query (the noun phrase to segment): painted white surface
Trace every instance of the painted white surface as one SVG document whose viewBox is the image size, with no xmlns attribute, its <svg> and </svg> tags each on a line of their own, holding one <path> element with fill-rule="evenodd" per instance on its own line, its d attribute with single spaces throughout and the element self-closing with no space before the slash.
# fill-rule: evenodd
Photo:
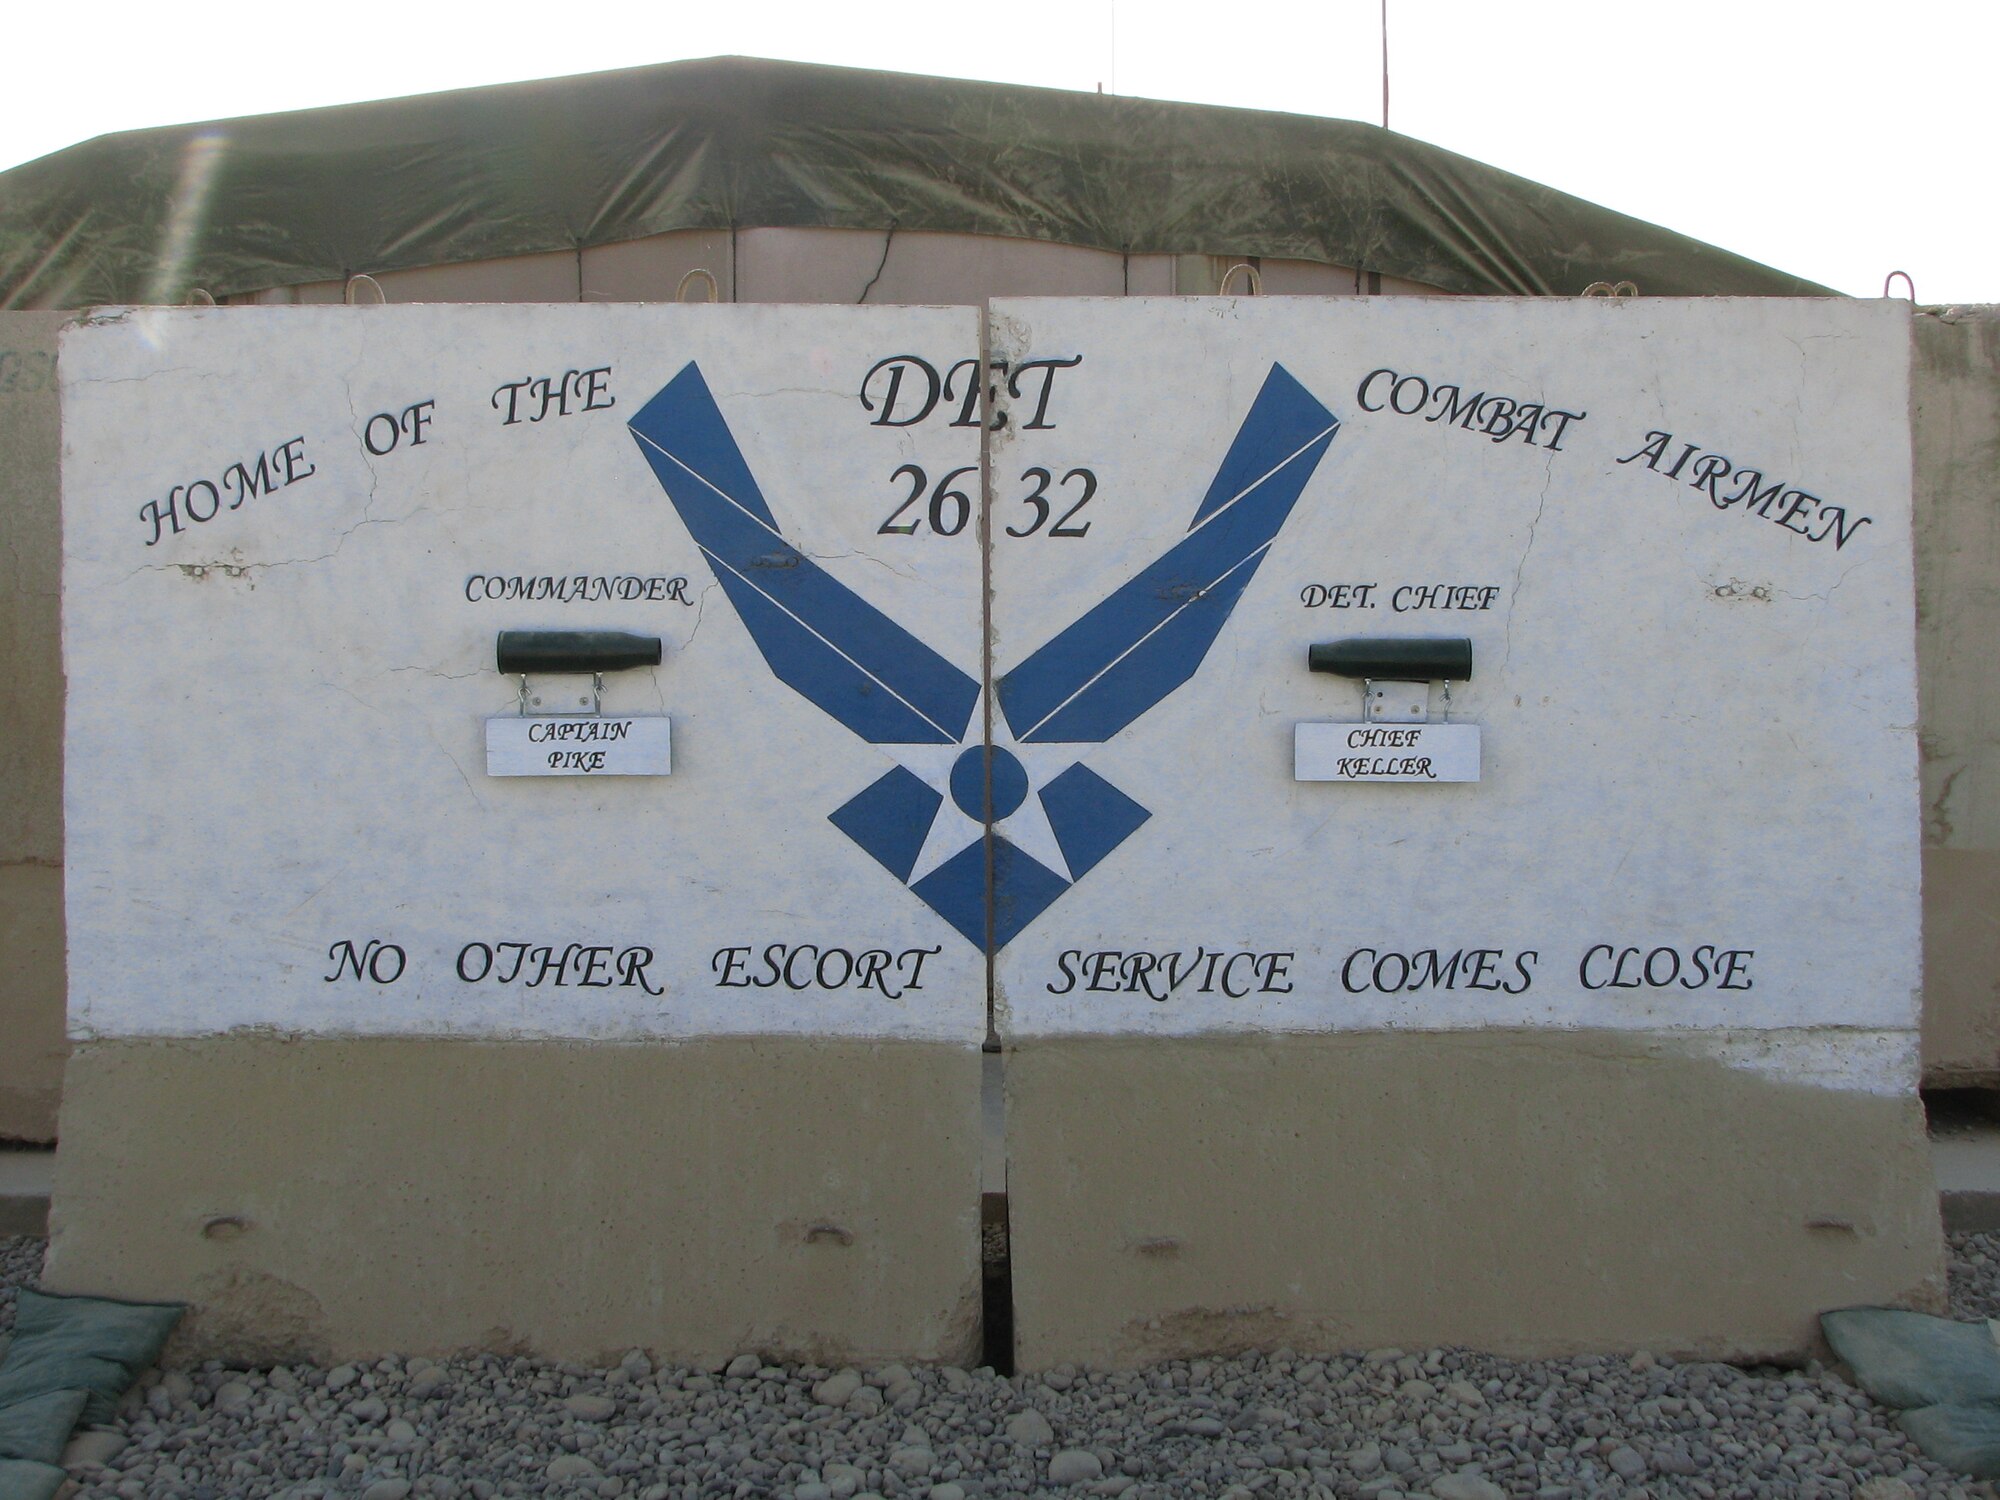
<svg viewBox="0 0 2000 1500">
<path fill-rule="evenodd" d="M 1481 736 L 1477 725 L 1382 724 L 1355 722 L 1315 722 L 1295 726 L 1294 777 L 1300 781 L 1439 783 L 1479 781 Z"/>
<path fill-rule="evenodd" d="M 994 555 L 995 672 L 1003 676 L 1180 539 L 1275 362 L 1338 418 L 1341 427 L 1198 672 L 1104 744 L 1034 746 L 1048 775 L 1077 760 L 1150 812 L 1150 818 L 1007 945 L 997 962 L 1002 1031 L 1011 1034 L 1411 1027 L 1848 1028 L 1907 1033 L 1918 1015 L 1918 870 L 1906 310 L 1840 301 L 1181 300 L 996 302 L 996 354 L 1070 359 L 1055 430 L 1006 430 L 995 443 L 996 516 L 1013 516 L 1021 471 L 1093 463 L 1100 481 L 1086 538 L 999 538 Z M 1484 732 L 1484 779 L 1461 785 L 1331 787 L 1293 780 L 1292 729 L 1300 720 L 1361 717 L 1354 684 L 1306 672 L 1307 646 L 1347 635 L 1470 636 L 1476 672 L 1453 688 L 1452 718 Z M 1392 380 L 1410 374 L 1580 414 L 1531 446 L 1389 409 Z M 1666 475 L 1684 443 L 1848 509 L 1845 546 L 1809 538 L 1832 514 L 1798 500 L 1790 529 Z M 1642 455 L 1652 432 L 1674 434 L 1656 468 Z"/>
<path fill-rule="evenodd" d="M 488 776 L 664 776 L 671 773 L 671 720 L 658 716 L 553 716 L 525 715 L 488 718 L 485 725 L 486 769 Z"/>
<path fill-rule="evenodd" d="M 873 428 L 856 392 L 874 359 L 910 349 L 942 361 L 974 355 L 978 316 L 969 309 L 442 307 L 129 312 L 73 332 L 64 348 L 68 881 L 72 1029 L 78 1034 L 202 1033 L 254 1025 L 306 1032 L 616 1037 L 791 1032 L 976 1039 L 984 1033 L 984 958 L 827 820 L 830 812 L 898 763 L 775 679 L 625 425 L 688 361 L 698 361 L 785 535 L 839 582 L 977 675 L 980 561 L 971 537 L 903 539 L 893 565 L 875 557 L 875 530 L 903 490 L 890 471 L 912 461 L 937 473 L 978 460 L 977 427 Z M 664 665 L 606 676 L 605 714 L 672 716 L 676 756 L 671 778 L 489 778 L 483 723 L 515 710 L 517 683 L 494 670 L 500 629 L 615 629 L 662 636 Z M 141 504 L 296 438 L 309 475 L 151 544 Z M 604 368 L 590 412 L 571 381 L 571 414 L 505 424 L 504 382 Z M 869 982 L 817 983 L 824 953 L 873 953 Z M 761 985 L 772 944 L 798 981 Z M 531 599 L 505 597 L 514 578 L 552 580 Z"/>
<path fill-rule="evenodd" d="M 1919 1084 L 1920 1050 L 1916 1031 L 1906 1029 L 1879 1032 L 1830 1028 L 1700 1033 L 1692 1039 L 1701 1052 L 1724 1065 L 1776 1080 L 1883 1096 L 1914 1097 Z"/>
<path fill-rule="evenodd" d="M 304 1032 L 617 1037 L 782 1033 L 979 1038 L 985 1027 L 982 944 L 921 894 L 980 848 L 981 726 L 993 715 L 996 827 L 1038 886 L 1003 885 L 996 913 L 999 1023 L 1006 1034 L 1578 1026 L 1709 1031 L 1729 1062 L 1851 1087 L 1899 1077 L 1916 1016 L 1918 862 L 1905 311 L 1897 303 L 1291 299 L 1000 302 L 990 331 L 1006 422 L 989 440 L 994 690 L 931 744 L 869 743 L 777 674 L 718 578 L 809 564 L 973 679 L 982 673 L 980 434 L 955 388 L 920 421 L 880 426 L 888 356 L 919 353 L 939 372 L 975 356 L 972 310 L 612 306 L 127 312 L 73 332 L 64 344 L 68 874 L 74 1032 L 184 1035 L 252 1025 Z M 662 636 L 664 664 L 607 677 L 605 715 L 672 721 L 672 777 L 487 777 L 483 725 L 514 713 L 516 684 L 492 666 L 499 629 L 613 629 Z M 1294 780 L 1294 730 L 1361 717 L 1358 684 L 1305 670 L 1308 645 L 1354 635 L 1470 636 L 1476 671 L 1453 686 L 1449 726 L 1481 735 L 1480 781 L 1338 786 Z M 768 558 L 704 554 L 625 421 L 694 361 L 773 512 Z M 1143 578 L 1129 640 L 1014 723 L 1007 683 L 1126 583 Z M 1250 581 L 1199 660 L 1115 732 L 1070 732 L 1071 717 L 1173 643 L 1231 577 Z M 1321 445 L 1295 506 L 1222 577 L 1154 577 L 1146 569 L 1192 535 L 1224 538 Z M 1199 505 L 1276 365 L 1304 392 L 1306 427 Z M 933 799 L 891 871 L 829 816 L 896 777 Z M 1546 408 L 1527 434 L 1435 422 L 1408 374 Z M 528 420 L 520 380 L 568 372 L 571 414 Z M 1721 501 L 1751 466 L 1780 488 L 1762 517 Z M 840 629 L 803 626 L 831 674 L 854 662 Z M 267 482 L 232 508 L 225 472 L 262 456 Z M 178 484 L 183 528 L 154 535 L 159 506 Z M 1731 456 L 1714 496 L 1693 481 L 1716 454 Z M 884 680 L 882 701 L 935 715 Z"/>
</svg>

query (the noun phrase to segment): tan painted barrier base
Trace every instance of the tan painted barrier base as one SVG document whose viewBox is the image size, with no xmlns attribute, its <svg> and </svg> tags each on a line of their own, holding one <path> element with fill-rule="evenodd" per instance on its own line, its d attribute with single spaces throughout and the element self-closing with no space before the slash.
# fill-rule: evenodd
<svg viewBox="0 0 2000 1500">
<path fill-rule="evenodd" d="M 46 1289 L 191 1302 L 170 1357 L 339 1358 L 390 1351 L 440 1353 L 472 1346 L 599 1362 L 637 1346 L 676 1359 L 745 1349 L 834 1365 L 895 1357 L 974 1362 L 980 1309 L 978 1050 L 938 1045 L 729 1040 L 670 1045 L 497 1044 L 436 1041 L 228 1039 L 80 1044 L 68 1070 Z"/>
<path fill-rule="evenodd" d="M 1815 1345 L 1820 1310 L 1874 1302 L 1942 1312 L 1944 1277 L 1938 1210 L 1918 1101 L 1780 1082 L 1681 1051 L 1679 1043 L 1646 1035 L 1480 1033 L 1186 1040 L 1091 1039 L 1025 1044 L 1007 1058 L 1016 1351 L 1023 1370 L 1066 1362 L 1123 1366 L 1194 1353 L 1458 1345 L 1524 1356 L 1636 1348 L 1724 1357 L 1799 1355 Z"/>
</svg>

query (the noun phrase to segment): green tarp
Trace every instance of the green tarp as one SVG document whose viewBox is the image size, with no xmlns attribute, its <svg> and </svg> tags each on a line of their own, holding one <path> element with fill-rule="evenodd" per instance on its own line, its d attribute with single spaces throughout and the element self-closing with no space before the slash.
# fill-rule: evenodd
<svg viewBox="0 0 2000 1500">
<path fill-rule="evenodd" d="M 1647 295 L 1827 295 L 1826 289 L 1432 146 L 1356 122 L 817 66 L 729 58 L 106 136 L 0 174 L 0 307 L 70 308 L 108 302 L 181 300 L 196 286 L 218 296 L 349 275 L 607 244 L 674 230 L 772 226 L 953 231 L 1123 251 L 1290 258 L 1364 268 L 1463 294 L 1576 295 L 1592 282 L 1631 280 Z"/>
</svg>

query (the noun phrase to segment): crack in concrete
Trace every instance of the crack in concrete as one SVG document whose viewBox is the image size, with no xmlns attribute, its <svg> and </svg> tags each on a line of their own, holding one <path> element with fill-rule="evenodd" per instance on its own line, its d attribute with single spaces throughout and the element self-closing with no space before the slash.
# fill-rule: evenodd
<svg viewBox="0 0 2000 1500">
<path fill-rule="evenodd" d="M 1948 844 L 1955 834 L 1955 825 L 1946 812 L 1946 806 L 1958 780 L 1968 767 L 1963 762 L 1947 775 L 1937 795 L 1930 801 L 1927 821 L 1937 843 Z"/>
<path fill-rule="evenodd" d="M 1822 593 L 1813 593 L 1797 594 L 1781 590 L 1774 591 L 1779 597 L 1796 601 L 1813 600 L 1828 602 L 1832 596 L 1853 572 L 1868 565 L 1866 562 L 1857 562 L 1849 567 Z"/>
<path fill-rule="evenodd" d="M 707 601 L 710 594 L 721 585 L 712 581 L 701 590 L 695 607 L 697 611 L 695 620 L 682 649 L 683 653 L 694 642 L 705 614 Z"/>
<path fill-rule="evenodd" d="M 401 666 L 386 669 L 385 675 L 391 675 L 414 672 L 451 681 L 464 680 L 485 675 L 479 668 L 461 673 L 453 673 L 434 666 Z"/>
<path fill-rule="evenodd" d="M 260 570 L 269 571 L 329 561 L 339 553 L 348 538 L 364 526 L 402 524 L 429 510 L 428 504 L 418 506 L 403 516 L 379 518 L 368 516 L 336 534 L 334 547 L 331 551 L 313 557 L 286 559 L 268 562 L 225 563 L 218 561 L 181 562 L 143 565 L 126 573 L 119 581 L 126 582 L 144 573 L 196 569 L 221 571 L 232 577 Z"/>
<path fill-rule="evenodd" d="M 1510 597 L 1504 637 L 1505 645 L 1500 671 L 1504 675 L 1511 661 L 1511 640 L 1515 606 L 1524 581 L 1525 568 L 1534 548 L 1539 526 L 1545 512 L 1549 492 L 1553 479 L 1553 454 L 1545 463 L 1545 479 L 1538 501 L 1537 511 L 1529 526 L 1526 544 L 1518 564 Z"/>
<path fill-rule="evenodd" d="M 441 742 L 433 730 L 426 726 L 426 735 L 435 747 L 451 764 L 477 807 L 483 812 L 487 810 L 487 806 L 476 790 L 459 761 Z"/>
</svg>

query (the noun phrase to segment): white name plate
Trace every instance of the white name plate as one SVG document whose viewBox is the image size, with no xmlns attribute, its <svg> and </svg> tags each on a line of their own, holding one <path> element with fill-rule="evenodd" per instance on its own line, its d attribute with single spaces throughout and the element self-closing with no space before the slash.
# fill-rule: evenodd
<svg viewBox="0 0 2000 1500">
<path fill-rule="evenodd" d="M 1295 779 L 1301 781 L 1376 782 L 1477 782 L 1480 778 L 1480 726 L 1465 724 L 1376 724 L 1300 722 L 1295 732 Z"/>
<path fill-rule="evenodd" d="M 487 773 L 492 776 L 665 776 L 671 772 L 671 724 L 667 717 L 561 716 L 512 715 L 486 719 Z"/>
</svg>

